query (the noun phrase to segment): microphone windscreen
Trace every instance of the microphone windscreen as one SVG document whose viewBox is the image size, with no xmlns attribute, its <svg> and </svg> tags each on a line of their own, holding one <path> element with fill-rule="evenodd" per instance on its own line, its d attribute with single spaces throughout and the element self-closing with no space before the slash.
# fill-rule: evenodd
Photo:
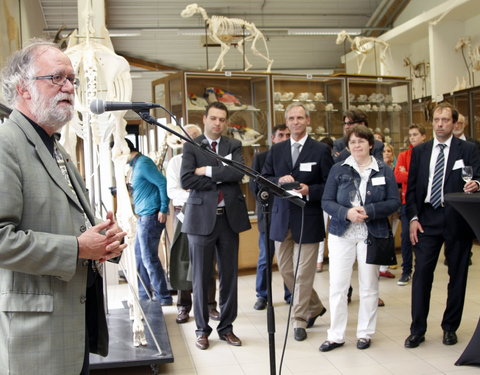
<svg viewBox="0 0 480 375">
<path fill-rule="evenodd" d="M 101 114 L 105 112 L 105 103 L 103 100 L 99 99 L 95 99 L 91 101 L 90 105 L 90 109 L 92 113 L 97 114 Z"/>
</svg>

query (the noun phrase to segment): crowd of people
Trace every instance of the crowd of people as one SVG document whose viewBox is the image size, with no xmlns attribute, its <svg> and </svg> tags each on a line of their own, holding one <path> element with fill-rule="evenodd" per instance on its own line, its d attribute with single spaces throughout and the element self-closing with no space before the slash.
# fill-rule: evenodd
<svg viewBox="0 0 480 375">
<path fill-rule="evenodd" d="M 267 308 L 267 260 L 275 254 L 284 285 L 284 300 L 292 306 L 291 324 L 295 341 L 303 341 L 316 320 L 330 310 L 330 327 L 319 351 L 328 352 L 344 345 L 353 268 L 357 262 L 359 305 L 356 337 L 358 350 L 371 346 L 376 328 L 380 277 L 391 273 L 380 265 L 367 263 L 367 236 L 387 237 L 390 230 L 395 231 L 394 218 L 400 211 L 402 272 L 397 284 L 403 286 L 412 283 L 410 335 L 405 339 L 405 348 L 415 348 L 425 340 L 434 272 L 442 246 L 450 279 L 445 311 L 441 323 L 444 345 L 455 345 L 463 309 L 473 235 L 466 221 L 444 200 L 445 193 L 479 191 L 480 156 L 478 143 L 464 136 L 465 119 L 450 103 L 440 103 L 433 109 L 433 138 L 427 141 L 424 127 L 415 124 L 408 127 L 409 148 L 395 157 L 393 147 L 376 138 L 368 125 L 368 115 L 357 109 L 343 113 L 343 138 L 318 142 L 309 136 L 310 114 L 304 105 L 296 101 L 285 109 L 285 124 L 274 127 L 270 151 L 255 156 L 253 168 L 273 183 L 292 191 L 305 202 L 303 208 L 276 196 L 270 200 L 271 218 L 268 238 L 264 227 L 260 226 L 255 310 Z M 2 181 L 0 207 L 0 359 L 6 366 L 0 373 L 22 374 L 39 372 L 53 374 L 88 373 L 88 352 L 107 355 L 108 337 L 102 297 L 101 263 L 118 258 L 126 246 L 123 233 L 110 211 L 104 221 L 94 218 L 81 176 L 57 140 L 57 132 L 72 118 L 76 80 L 70 59 L 51 43 L 37 42 L 13 54 L 2 74 L 2 91 L 14 111 L 0 129 L 0 177 Z M 170 159 L 166 179 L 153 162 L 129 143 L 133 203 L 138 219 L 135 249 L 139 277 L 139 298 L 158 300 L 162 306 L 173 304 L 164 269 L 158 257 L 158 241 L 165 226 L 170 198 L 173 202 L 175 227 L 170 273 L 172 285 L 177 289 L 178 324 L 187 323 L 192 307 L 196 328 L 196 347 L 206 351 L 213 330 L 209 320 L 217 320 L 218 338 L 236 347 L 243 343 L 233 330 L 238 308 L 238 265 L 239 233 L 251 229 L 245 199 L 239 186 L 244 175 L 216 158 L 214 154 L 244 164 L 241 142 L 224 135 L 229 113 L 226 105 L 214 101 L 204 110 L 203 129 L 191 124 L 186 131 L 208 152 L 186 142 L 181 155 Z M 313 286 L 316 272 L 323 271 L 323 247 L 328 232 L 329 301 L 321 301 Z M 465 165 L 473 168 L 473 178 L 465 184 L 460 174 Z M 219 311 L 215 299 L 217 271 L 219 282 Z M 253 193 L 258 187 L 251 183 Z"/>
</svg>

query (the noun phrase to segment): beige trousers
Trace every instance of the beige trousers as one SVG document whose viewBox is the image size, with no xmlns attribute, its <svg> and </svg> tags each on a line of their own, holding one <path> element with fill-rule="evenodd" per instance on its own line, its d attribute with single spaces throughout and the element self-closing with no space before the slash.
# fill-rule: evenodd
<svg viewBox="0 0 480 375">
<path fill-rule="evenodd" d="M 294 289 L 294 274 L 298 258 L 299 245 L 293 241 L 291 231 L 289 230 L 285 239 L 283 242 L 275 241 L 275 249 L 279 270 L 283 278 L 285 284 L 292 293 L 294 291 L 292 311 L 292 322 L 293 328 L 306 328 L 308 318 L 318 315 L 324 307 L 316 292 L 313 288 L 314 276 L 315 278 L 319 243 L 302 244 L 299 262 L 297 278 Z"/>
</svg>

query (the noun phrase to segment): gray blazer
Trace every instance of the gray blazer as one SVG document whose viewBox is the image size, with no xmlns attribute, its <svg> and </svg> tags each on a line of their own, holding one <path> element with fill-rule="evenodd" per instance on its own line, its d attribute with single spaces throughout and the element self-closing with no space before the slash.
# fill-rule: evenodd
<svg viewBox="0 0 480 375">
<path fill-rule="evenodd" d="M 95 223 L 82 179 L 65 150 L 60 149 L 64 156 L 70 177 L 77 196 L 72 192 L 59 168 L 36 131 L 20 112 L 14 110 L 5 124 L 0 126 L 0 327 L 0 374 L 47 374 L 52 375 L 79 374 L 83 363 L 85 343 L 85 310 L 88 261 L 77 259 L 77 237 L 86 230 L 83 212 L 84 208 L 90 222 Z M 97 321 L 99 336 L 107 338 L 102 302 Z M 108 343 L 103 341 L 97 352 L 106 356 Z"/>
</svg>

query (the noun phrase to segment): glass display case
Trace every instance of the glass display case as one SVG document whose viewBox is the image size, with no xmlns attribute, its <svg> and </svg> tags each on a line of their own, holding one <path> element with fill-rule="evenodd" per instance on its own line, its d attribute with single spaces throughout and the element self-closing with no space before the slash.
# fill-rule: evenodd
<svg viewBox="0 0 480 375">
<path fill-rule="evenodd" d="M 243 157 L 246 165 L 252 165 L 254 152 L 265 149 L 270 137 L 271 121 L 270 78 L 269 74 L 261 74 L 237 72 L 225 72 L 221 73 L 205 72 L 182 72 L 152 82 L 152 92 L 154 102 L 164 105 L 183 124 L 198 124 L 203 130 L 203 116 L 208 103 L 215 101 L 223 102 L 229 110 L 226 135 L 241 140 L 243 147 Z M 255 209 L 255 200 L 248 188 L 247 179 L 245 178 L 242 185 L 242 190 L 246 197 L 248 210 L 253 214 Z M 161 117 L 167 117 L 166 122 L 173 122 L 169 115 L 162 114 Z"/>
<path fill-rule="evenodd" d="M 357 108 L 366 112 L 369 122 L 369 126 L 372 130 L 380 132 L 384 137 L 386 142 L 392 144 L 396 155 L 401 151 L 408 147 L 408 128 L 412 121 L 411 81 L 403 78 L 389 77 L 373 77 L 345 76 L 346 80 L 346 96 L 348 104 L 346 108 L 351 109 Z"/>
<path fill-rule="evenodd" d="M 345 80 L 340 78 L 321 76 L 305 75 L 288 76 L 290 75 L 273 75 L 272 78 L 274 125 L 285 123 L 285 109 L 291 104 L 297 102 L 303 102 L 310 113 L 311 123 L 309 131 L 310 135 L 318 140 L 326 136 L 331 136 L 336 137 L 341 136 L 342 130 L 342 112 L 344 109 L 344 104 Z"/>
</svg>

